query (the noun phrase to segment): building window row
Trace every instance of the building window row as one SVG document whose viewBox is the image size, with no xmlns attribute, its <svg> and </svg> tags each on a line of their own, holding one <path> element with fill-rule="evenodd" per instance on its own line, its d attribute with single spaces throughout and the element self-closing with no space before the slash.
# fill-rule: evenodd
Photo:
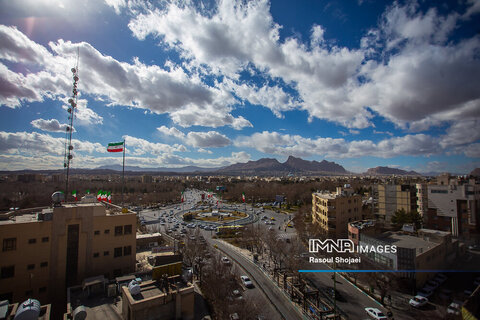
<svg viewBox="0 0 480 320">
<path fill-rule="evenodd" d="M 1 267 L 0 276 L 1 279 L 5 279 L 7 278 L 14 277 L 15 273 L 15 266 L 13 265 L 11 266 L 9 266 Z"/>
<path fill-rule="evenodd" d="M 3 251 L 12 251 L 16 250 L 16 238 L 5 238 L 7 239 L 3 239 Z"/>
<path fill-rule="evenodd" d="M 132 247 L 130 246 L 129 246 L 122 247 L 118 247 L 114 249 L 114 257 L 121 257 L 123 252 L 123 256 L 126 256 L 131 255 L 132 251 Z"/>
<path fill-rule="evenodd" d="M 115 226 L 115 236 L 125 235 L 132 234 L 132 225 L 126 225 L 122 226 Z"/>
</svg>

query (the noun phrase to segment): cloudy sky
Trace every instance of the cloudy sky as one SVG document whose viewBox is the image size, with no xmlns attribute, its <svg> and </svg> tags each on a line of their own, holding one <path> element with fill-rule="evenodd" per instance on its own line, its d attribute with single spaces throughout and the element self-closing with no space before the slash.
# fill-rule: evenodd
<svg viewBox="0 0 480 320">
<path fill-rule="evenodd" d="M 465 173 L 480 165 L 480 0 L 407 2 L 363 1 L 326 1 L 256 0 L 241 2 L 230 0 L 213 1 L 67 0 L 0 1 L 0 170 L 37 169 L 62 169 L 67 118 L 66 105 L 72 89 L 72 69 L 79 49 L 79 100 L 74 122 L 74 167 L 92 168 L 121 161 L 121 155 L 106 153 L 106 144 L 127 139 L 127 165 L 147 167 L 176 167 L 188 165 L 215 167 L 267 157 L 283 161 L 290 155 L 312 160 L 333 160 L 355 173 L 380 165 L 420 171 L 447 171 Z"/>
</svg>

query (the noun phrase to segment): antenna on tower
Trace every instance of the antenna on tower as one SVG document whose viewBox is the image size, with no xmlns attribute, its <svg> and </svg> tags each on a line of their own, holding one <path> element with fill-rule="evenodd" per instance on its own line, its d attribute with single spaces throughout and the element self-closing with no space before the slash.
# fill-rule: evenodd
<svg viewBox="0 0 480 320">
<path fill-rule="evenodd" d="M 77 47 L 77 53 L 76 66 L 71 69 L 73 80 L 72 96 L 68 100 L 69 106 L 67 110 L 68 114 L 68 118 L 69 122 L 66 128 L 65 154 L 64 161 L 64 168 L 66 169 L 66 173 L 65 202 L 68 198 L 69 174 L 70 167 L 70 163 L 73 157 L 73 147 L 72 142 L 73 126 L 73 122 L 75 115 L 75 111 L 77 107 L 78 95 L 77 87 L 79 79 L 78 73 L 79 53 L 79 47 Z"/>
</svg>

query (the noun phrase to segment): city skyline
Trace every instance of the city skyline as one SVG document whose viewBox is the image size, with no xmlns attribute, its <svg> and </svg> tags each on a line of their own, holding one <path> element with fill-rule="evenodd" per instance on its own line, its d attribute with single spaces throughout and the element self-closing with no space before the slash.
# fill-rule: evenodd
<svg viewBox="0 0 480 320">
<path fill-rule="evenodd" d="M 372 167 L 385 166 L 421 172 L 444 171 L 467 173 L 480 165 L 480 91 L 479 29 L 475 24 L 480 14 L 480 1 L 447 2 L 433 6 L 410 1 L 385 5 L 370 1 L 291 4 L 287 1 L 251 1 L 243 4 L 232 1 L 138 3 L 134 1 L 112 0 L 94 2 L 26 1 L 0 4 L 0 78 L 0 170 L 39 169 L 62 169 L 67 116 L 66 107 L 72 88 L 71 71 L 79 48 L 79 102 L 75 122 L 73 168 L 94 168 L 109 164 L 121 164 L 122 158 L 107 153 L 108 143 L 126 140 L 128 166 L 153 167 L 217 167 L 269 157 L 283 162 L 291 155 L 305 159 L 334 161 L 352 172 L 363 172 Z"/>
</svg>

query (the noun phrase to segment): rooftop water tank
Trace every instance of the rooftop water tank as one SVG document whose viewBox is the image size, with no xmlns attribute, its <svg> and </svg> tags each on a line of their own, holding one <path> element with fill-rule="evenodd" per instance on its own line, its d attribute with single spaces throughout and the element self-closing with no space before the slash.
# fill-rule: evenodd
<svg viewBox="0 0 480 320">
<path fill-rule="evenodd" d="M 140 293 L 141 292 L 141 288 L 139 283 L 137 281 L 133 280 L 129 283 L 128 288 L 128 289 L 131 294 L 132 295 L 136 295 Z"/>
<path fill-rule="evenodd" d="M 14 320 L 35 320 L 39 317 L 41 309 L 41 305 L 39 301 L 34 299 L 29 299 L 20 304 L 20 305 L 17 310 Z"/>
</svg>

